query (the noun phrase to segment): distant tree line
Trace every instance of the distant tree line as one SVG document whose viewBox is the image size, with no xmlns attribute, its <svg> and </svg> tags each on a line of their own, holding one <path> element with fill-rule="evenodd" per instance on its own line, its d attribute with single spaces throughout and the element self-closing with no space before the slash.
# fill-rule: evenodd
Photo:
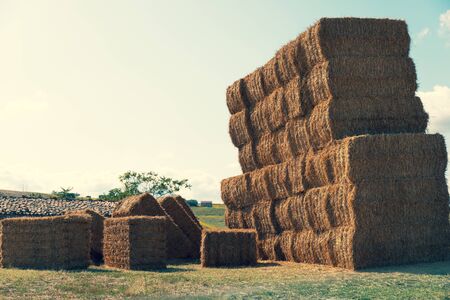
<svg viewBox="0 0 450 300">
<path fill-rule="evenodd" d="M 175 193 L 185 188 L 190 190 L 191 186 L 186 178 L 179 180 L 164 176 L 162 176 L 154 172 L 139 172 L 129 171 L 119 176 L 119 180 L 122 186 L 121 187 L 112 189 L 105 193 L 99 195 L 99 200 L 115 201 L 119 201 L 127 197 L 147 192 L 156 197 L 159 197 L 168 194 Z M 80 197 L 80 194 L 73 192 L 73 187 L 66 187 L 68 188 L 61 187 L 59 191 L 53 191 L 50 197 L 54 198 L 68 200 L 92 200 L 90 196 L 84 197 Z M 193 207 L 199 204 L 197 202 Z"/>
</svg>

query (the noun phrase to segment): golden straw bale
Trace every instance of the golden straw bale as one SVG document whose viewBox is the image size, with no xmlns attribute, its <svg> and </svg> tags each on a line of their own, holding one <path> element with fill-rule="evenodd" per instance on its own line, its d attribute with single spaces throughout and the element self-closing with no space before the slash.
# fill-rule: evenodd
<svg viewBox="0 0 450 300">
<path fill-rule="evenodd" d="M 225 223 L 228 228 L 233 229 L 249 229 L 254 228 L 253 221 L 253 217 L 252 213 L 253 207 L 251 206 L 250 206 L 238 209 L 231 209 L 227 207 L 225 211 Z"/>
<path fill-rule="evenodd" d="M 415 66 L 410 58 L 386 57 L 381 58 L 375 57 L 366 57 L 362 58 L 352 57 L 339 57 L 339 58 L 323 62 L 315 66 L 304 80 L 302 84 L 301 99 L 315 106 L 321 102 L 328 100 L 332 98 L 338 99 L 343 98 L 355 98 L 367 96 L 378 97 L 380 98 L 393 96 L 407 98 L 413 97 L 417 87 Z"/>
<path fill-rule="evenodd" d="M 239 152 L 240 165 L 245 173 L 265 166 L 287 161 L 299 155 L 305 154 L 312 149 L 317 151 L 323 148 L 333 141 L 356 135 L 390 133 L 423 133 L 428 121 L 428 115 L 423 111 L 423 107 L 419 98 L 415 97 L 410 99 L 389 99 L 391 104 L 381 105 L 378 99 L 366 99 L 365 105 L 362 101 L 358 106 L 346 105 L 345 101 L 341 104 L 337 101 L 327 101 L 317 105 L 306 118 L 294 119 L 286 123 L 286 126 L 275 132 L 271 132 L 240 147 Z M 400 104 L 396 108 L 395 103 Z"/>
<path fill-rule="evenodd" d="M 398 134 L 394 135 L 369 135 L 350 137 L 332 143 L 320 151 L 309 153 L 305 158 L 301 157 L 276 165 L 272 165 L 238 176 L 223 180 L 221 185 L 222 199 L 227 206 L 231 208 L 245 207 L 262 200 L 283 198 L 296 195 L 303 192 L 307 189 L 343 182 L 357 182 L 362 180 L 391 179 L 410 177 L 429 177 L 444 176 L 445 169 L 447 164 L 447 154 L 443 137 L 438 134 Z M 373 159 L 367 160 L 368 154 Z"/>
<path fill-rule="evenodd" d="M 55 269 L 74 269 L 87 268 L 90 263 L 90 256 L 91 226 L 92 218 L 88 215 L 68 215 L 68 216 L 25 218 L 17 218 L 3 219 L 0 223 L 0 267 L 12 268 Z"/>
<path fill-rule="evenodd" d="M 252 139 L 252 129 L 249 123 L 249 115 L 247 110 L 244 110 L 232 115 L 229 122 L 229 134 L 231 138 L 234 145 L 239 146 L 244 144 Z"/>
<path fill-rule="evenodd" d="M 256 248 L 256 232 L 252 230 L 245 230 L 225 230 L 203 231 L 202 237 L 201 262 L 202 267 L 238 266 L 251 265 L 255 265 L 257 253 Z"/>
<path fill-rule="evenodd" d="M 130 217 L 110 218 L 105 221 L 104 252 L 104 259 L 107 266 L 124 269 L 135 270 L 160 269 L 166 267 L 166 230 L 168 221 L 166 217 L 155 217 L 134 216 Z"/>
<path fill-rule="evenodd" d="M 201 225 L 198 219 L 195 215 L 190 207 L 187 203 L 185 199 L 179 195 L 175 195 L 174 198 L 177 202 L 185 211 L 192 219 L 195 223 L 201 227 Z"/>
<path fill-rule="evenodd" d="M 200 246 L 202 230 L 200 226 L 192 219 L 182 206 L 180 206 L 173 196 L 168 195 L 162 197 L 158 199 L 158 202 L 165 211 L 172 219 L 175 223 L 189 239 L 193 245 L 196 253 L 192 253 L 192 257 L 196 258 L 200 257 Z"/>
<path fill-rule="evenodd" d="M 271 194 L 270 193 L 269 185 L 271 184 L 268 177 L 269 169 L 267 168 L 263 168 L 251 173 L 249 177 L 250 179 L 250 186 L 247 192 L 251 196 L 256 199 L 270 199 Z"/>
<path fill-rule="evenodd" d="M 262 68 L 258 68 L 256 71 L 250 74 L 244 78 L 245 94 L 246 92 L 245 97 L 248 102 L 248 105 L 251 106 L 255 105 L 258 101 L 258 100 L 263 98 L 267 95 L 265 91 L 265 85 L 264 87 Z"/>
<path fill-rule="evenodd" d="M 251 213 L 252 217 L 252 226 L 257 232 L 270 233 L 277 233 L 279 230 L 276 222 L 274 213 L 275 201 L 264 201 L 257 204 L 258 205 L 254 205 Z"/>
<path fill-rule="evenodd" d="M 263 238 L 258 243 L 265 259 L 281 259 L 293 251 L 295 261 L 300 262 L 326 264 L 355 269 L 393 264 L 445 259 L 446 250 L 450 245 L 449 239 L 441 238 L 448 235 L 450 228 L 448 221 L 448 193 L 444 178 L 411 178 L 413 179 L 364 181 L 353 185 L 345 184 L 308 190 L 305 195 L 275 202 L 275 220 L 282 235 L 273 234 L 271 230 L 257 228 Z M 285 232 L 295 232 L 296 234 L 290 248 L 279 241 Z M 430 256 L 423 256 L 425 252 Z M 262 203 L 257 205 L 267 206 Z"/>
<path fill-rule="evenodd" d="M 403 21 L 383 19 L 335 18 L 323 18 L 292 41 L 283 46 L 269 62 L 261 68 L 232 84 L 227 90 L 227 102 L 230 113 L 233 114 L 260 101 L 278 87 L 284 85 L 297 76 L 309 73 L 313 67 L 323 62 L 346 57 L 398 58 L 407 57 L 409 52 L 410 38 L 408 34 L 406 23 Z M 251 98 L 248 102 L 246 97 Z"/>
<path fill-rule="evenodd" d="M 112 213 L 112 217 L 117 217 L 140 216 L 146 215 L 151 216 L 165 216 L 166 214 L 153 196 L 148 193 L 144 193 L 142 194 L 128 197 L 121 201 Z"/>
<path fill-rule="evenodd" d="M 234 114 L 244 109 L 248 106 L 245 94 L 244 87 L 244 81 L 243 79 L 239 79 L 230 86 L 227 89 L 226 96 L 226 100 L 228 108 L 230 112 L 230 113 Z"/>
<path fill-rule="evenodd" d="M 100 214 L 90 209 L 84 210 L 69 211 L 64 214 L 69 215 L 81 215 L 85 214 L 89 215 L 92 219 L 91 226 L 91 260 L 95 263 L 101 263 L 103 260 L 103 236 L 104 222 L 105 218 Z"/>
<path fill-rule="evenodd" d="M 346 115 L 350 112 L 363 113 L 366 105 L 370 105 L 371 112 L 364 113 L 367 119 L 371 115 L 388 119 L 393 117 L 402 120 L 398 115 L 408 118 L 408 122 L 415 121 L 406 130 L 411 126 L 410 132 L 419 132 L 424 130 L 428 118 L 420 102 L 414 96 L 416 88 L 416 81 L 414 63 L 408 58 L 368 58 L 342 57 L 316 66 L 300 85 L 299 80 L 295 79 L 287 85 L 277 89 L 250 110 L 246 109 L 231 116 L 230 121 L 230 135 L 235 146 L 239 147 L 270 132 L 276 131 L 284 127 L 288 121 L 298 117 L 304 117 L 316 106 L 321 103 L 333 100 L 333 108 L 343 112 L 331 115 L 354 119 Z M 412 107 L 403 104 L 405 100 L 411 102 Z M 393 132 L 402 132 L 405 130 L 393 128 Z M 389 128 L 377 132 L 389 132 Z M 403 102 L 397 103 L 396 98 L 403 100 Z M 414 125 L 418 127 L 423 129 L 414 129 Z M 354 120 L 359 120 L 363 116 L 360 116 Z M 413 116 L 417 119 L 410 120 Z M 387 113 L 386 117 L 381 113 Z M 397 126 L 406 126 L 402 124 Z"/>
<path fill-rule="evenodd" d="M 239 162 L 244 173 L 260 168 L 260 163 L 258 162 L 253 143 L 248 143 L 239 148 Z"/>
<path fill-rule="evenodd" d="M 283 84 L 281 77 L 278 59 L 274 57 L 270 60 L 269 60 L 262 69 L 262 78 L 265 89 L 269 91 L 275 90 L 277 87 Z"/>
<path fill-rule="evenodd" d="M 250 192 L 250 187 L 251 183 L 249 173 L 241 175 L 228 178 L 221 181 L 221 197 L 225 204 L 229 207 L 242 207 L 250 205 L 255 200 L 252 196 Z"/>
</svg>

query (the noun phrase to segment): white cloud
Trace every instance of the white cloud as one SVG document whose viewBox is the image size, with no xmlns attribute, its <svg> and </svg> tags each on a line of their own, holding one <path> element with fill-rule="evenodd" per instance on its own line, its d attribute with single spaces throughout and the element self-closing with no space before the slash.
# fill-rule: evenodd
<svg viewBox="0 0 450 300">
<path fill-rule="evenodd" d="M 426 28 L 423 28 L 417 35 L 417 39 L 418 41 L 422 40 L 427 36 L 430 34 L 430 30 L 427 26 Z"/>
<path fill-rule="evenodd" d="M 445 12 L 446 13 L 441 14 L 439 18 L 440 24 L 440 29 L 444 31 L 450 31 L 450 9 Z"/>
<path fill-rule="evenodd" d="M 437 132 L 444 133 L 450 133 L 450 87 L 438 85 L 435 85 L 431 91 L 425 91 L 416 93 L 422 100 L 425 109 L 428 113 L 430 118 L 428 131 L 431 133 Z"/>
<path fill-rule="evenodd" d="M 440 15 L 439 20 L 440 24 L 439 33 L 440 36 L 447 40 L 446 45 L 448 48 L 450 45 L 450 9 L 444 13 Z"/>
</svg>

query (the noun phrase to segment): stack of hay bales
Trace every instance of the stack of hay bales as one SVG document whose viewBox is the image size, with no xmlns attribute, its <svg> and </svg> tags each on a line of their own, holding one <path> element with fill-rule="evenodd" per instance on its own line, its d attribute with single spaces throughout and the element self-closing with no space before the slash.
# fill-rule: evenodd
<svg viewBox="0 0 450 300">
<path fill-rule="evenodd" d="M 168 195 L 162 197 L 158 199 L 158 202 L 167 214 L 171 217 L 174 222 L 181 230 L 190 241 L 194 248 L 193 258 L 198 258 L 200 254 L 200 248 L 202 232 L 202 227 L 195 221 L 196 219 L 192 212 L 188 206 L 187 207 L 188 211 L 183 206 L 179 204 L 181 199 L 177 201 L 178 198 L 174 196 Z M 188 213 L 189 210 L 192 214 L 192 216 Z M 181 200 L 185 203 L 184 199 Z"/>
<path fill-rule="evenodd" d="M 0 267 L 7 267 L 47 269 L 67 269 L 86 268 L 90 263 L 90 239 L 91 217 L 86 215 L 70 215 L 68 216 L 29 218 L 11 218 L 0 221 Z"/>
<path fill-rule="evenodd" d="M 230 134 L 233 144 L 239 148 L 239 160 L 244 174 L 223 180 L 221 188 L 223 200 L 227 207 L 226 222 L 230 228 L 255 228 L 258 233 L 258 250 L 260 259 L 282 260 L 326 264 L 354 269 L 375 266 L 443 259 L 449 245 L 448 192 L 444 174 L 447 162 L 445 143 L 441 135 L 424 135 L 428 120 L 420 99 L 414 95 L 417 87 L 414 63 L 408 56 L 410 40 L 405 22 L 385 19 L 324 18 L 279 50 L 267 64 L 232 84 L 227 91 L 227 102 L 230 113 Z"/>
<path fill-rule="evenodd" d="M 212 231 L 203 231 L 202 237 L 201 258 L 201 263 L 202 267 L 237 266 L 255 265 L 257 261 L 256 240 L 256 232 L 253 230 L 216 230 Z"/>
<path fill-rule="evenodd" d="M 119 218 L 110 218 L 105 221 L 104 248 L 104 256 L 105 264 L 109 266 L 123 269 L 136 270 L 158 269 L 166 267 L 166 230 L 168 221 L 166 217 L 123 217 Z"/>
<path fill-rule="evenodd" d="M 167 259 L 178 258 L 199 258 L 199 252 L 197 248 L 190 240 L 169 214 L 165 211 L 154 197 L 148 193 L 143 194 L 129 197 L 123 200 L 118 205 L 113 212 L 112 216 L 113 218 L 134 216 L 160 216 L 165 217 L 169 220 L 166 222 L 167 230 Z"/>
<path fill-rule="evenodd" d="M 84 210 L 79 210 L 71 211 L 64 213 L 67 215 L 86 215 L 90 216 L 92 221 L 91 224 L 91 249 L 90 253 L 92 262 L 98 264 L 103 261 L 103 238 L 104 222 L 105 218 L 98 213 L 89 209 Z"/>
</svg>

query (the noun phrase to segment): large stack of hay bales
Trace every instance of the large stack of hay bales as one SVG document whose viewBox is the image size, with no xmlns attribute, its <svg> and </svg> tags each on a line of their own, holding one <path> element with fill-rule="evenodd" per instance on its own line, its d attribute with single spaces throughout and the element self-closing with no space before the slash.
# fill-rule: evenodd
<svg viewBox="0 0 450 300">
<path fill-rule="evenodd" d="M 410 40 L 405 22 L 385 19 L 324 18 L 279 50 L 267 64 L 232 84 L 227 91 L 227 103 L 231 116 L 229 129 L 233 144 L 239 148 L 239 160 L 244 174 L 221 181 L 222 198 L 227 207 L 226 222 L 230 228 L 255 228 L 258 233 L 258 254 L 261 259 L 284 260 L 326 264 L 354 269 L 383 265 L 443 259 L 449 247 L 448 192 L 444 174 L 447 162 L 447 154 L 442 136 L 424 134 L 429 119 L 419 98 L 414 95 L 417 87 L 414 63 L 408 56 Z"/>
<path fill-rule="evenodd" d="M 166 230 L 168 221 L 166 217 L 142 217 L 137 216 L 133 217 L 110 218 L 105 221 L 104 248 L 104 256 L 105 264 L 112 267 L 135 270 L 158 269 L 166 267 Z"/>
<path fill-rule="evenodd" d="M 70 215 L 68 216 L 29 218 L 11 218 L 0 221 L 0 267 L 29 268 L 62 269 L 87 268 L 90 263 L 90 238 L 91 217 L 87 215 Z"/>
</svg>

